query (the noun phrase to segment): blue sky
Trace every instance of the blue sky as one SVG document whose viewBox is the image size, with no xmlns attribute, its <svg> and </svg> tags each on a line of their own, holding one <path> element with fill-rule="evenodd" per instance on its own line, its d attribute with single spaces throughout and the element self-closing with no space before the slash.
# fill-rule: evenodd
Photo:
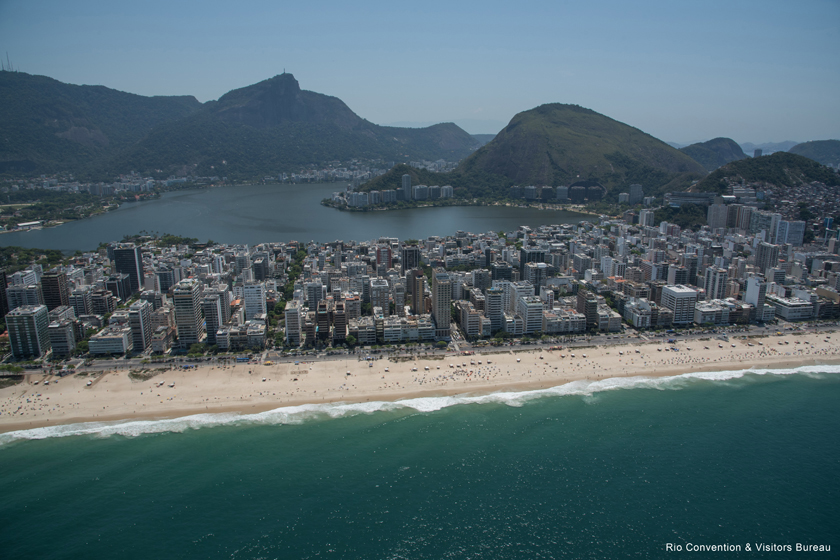
<svg viewBox="0 0 840 560">
<path fill-rule="evenodd" d="M 333 2 L 240 1 L 162 2 L 0 0 L 0 53 L 7 53 L 17 69 L 75 84 L 96 84 L 144 95 L 193 94 L 202 102 L 285 71 L 295 74 L 302 88 L 339 97 L 360 116 L 378 124 L 456 122 L 472 133 L 494 133 L 517 113 L 551 101 L 580 104 L 668 141 L 688 143 L 725 135 L 743 143 L 840 138 L 840 0 L 720 1 L 484 2 Z"/>
</svg>

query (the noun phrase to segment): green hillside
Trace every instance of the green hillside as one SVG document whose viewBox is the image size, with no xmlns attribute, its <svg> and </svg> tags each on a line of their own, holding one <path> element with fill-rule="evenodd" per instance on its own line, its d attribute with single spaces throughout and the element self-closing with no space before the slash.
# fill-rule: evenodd
<svg viewBox="0 0 840 560">
<path fill-rule="evenodd" d="M 476 173 L 464 174 L 457 170 L 449 173 L 438 173 L 411 167 L 405 164 L 398 164 L 383 175 L 376 177 L 360 187 L 360 191 L 399 189 L 402 184 L 402 176 L 407 173 L 411 176 L 411 185 L 425 184 L 430 185 L 451 185 L 454 189 L 455 197 L 460 198 L 474 197 L 499 198 L 507 195 L 507 189 L 510 185 L 509 181 L 500 175 L 486 174 L 480 175 Z"/>
<path fill-rule="evenodd" d="M 82 86 L 65 84 L 50 78 L 17 72 L 1 71 L 0 76 L 0 120 L 3 124 L 3 133 L 0 137 L 0 173 L 48 173 L 58 171 L 83 171 L 142 138 L 158 124 L 179 119 L 199 109 L 202 105 L 192 96 L 164 97 L 146 97 L 118 91 L 101 86 Z"/>
<path fill-rule="evenodd" d="M 0 111 L 4 133 L 0 142 L 0 173 L 35 174 L 68 171 L 84 176 L 107 176 L 132 171 L 165 176 L 178 171 L 248 179 L 313 164 L 358 158 L 398 161 L 444 159 L 455 162 L 472 153 L 481 143 L 452 122 L 420 129 L 379 126 L 362 119 L 337 98 L 301 89 L 290 73 L 226 93 L 218 100 L 201 105 L 194 97 L 144 97 L 97 86 L 68 85 L 46 77 L 0 71 Z"/>
<path fill-rule="evenodd" d="M 693 144 L 680 149 L 680 151 L 684 153 L 702 165 L 706 170 L 710 172 L 732 161 L 743 159 L 747 157 L 737 143 L 730 139 L 720 137 L 705 142 Z"/>
<path fill-rule="evenodd" d="M 254 85 L 232 91 L 187 118 L 158 127 L 134 146 L 124 151 L 110 165 L 115 168 L 145 171 L 160 169 L 165 173 L 188 168 L 201 175 L 218 174 L 236 178 L 245 178 L 275 173 L 298 166 L 355 158 L 401 161 L 425 159 L 457 161 L 468 155 L 478 146 L 478 141 L 451 122 L 420 129 L 378 126 L 357 116 L 338 98 L 303 90 L 291 74 L 282 74 Z"/>
<path fill-rule="evenodd" d="M 692 180 L 700 178 L 706 173 L 700 164 L 663 142 L 634 128 L 587 109 L 573 105 L 550 104 L 517 114 L 495 138 L 462 162 L 455 171 L 420 181 L 429 184 L 450 184 L 466 196 L 502 196 L 510 185 L 567 186 L 587 179 L 605 185 L 609 197 L 614 197 L 634 183 L 642 184 L 647 195 L 658 195 L 669 190 L 685 190 Z M 398 173 L 389 173 L 366 184 L 365 189 L 395 188 L 384 185 L 398 185 Z"/>
<path fill-rule="evenodd" d="M 705 173 L 701 165 L 665 143 L 637 129 L 590 110 L 574 105 L 550 104 L 517 114 L 496 138 L 462 163 L 459 169 L 465 175 L 487 173 L 504 176 L 513 184 L 558 186 L 569 185 L 580 180 L 597 180 L 610 191 L 616 193 L 634 183 L 641 183 L 650 192 L 670 182 L 677 176 L 690 174 L 698 178 Z"/>
<path fill-rule="evenodd" d="M 840 166 L 840 140 L 824 140 L 822 141 L 815 141 L 800 143 L 790 148 L 789 152 L 806 157 L 825 165 Z"/>
<path fill-rule="evenodd" d="M 811 159 L 795 154 L 783 152 L 777 152 L 770 155 L 757 158 L 749 158 L 732 162 L 718 169 L 691 188 L 695 192 L 715 192 L 726 195 L 730 182 L 751 183 L 757 182 L 792 188 L 815 180 L 830 186 L 840 185 L 840 175 Z"/>
</svg>

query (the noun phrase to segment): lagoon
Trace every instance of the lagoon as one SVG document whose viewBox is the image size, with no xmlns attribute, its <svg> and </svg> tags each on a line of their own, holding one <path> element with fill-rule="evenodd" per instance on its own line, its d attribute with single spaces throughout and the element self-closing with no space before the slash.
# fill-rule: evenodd
<svg viewBox="0 0 840 560">
<path fill-rule="evenodd" d="M 510 231 L 522 225 L 531 227 L 549 224 L 577 223 L 588 217 L 584 214 L 569 211 L 497 206 L 464 206 L 369 212 L 343 212 L 320 205 L 320 200 L 343 188 L 343 183 L 295 184 L 244 185 L 166 192 L 160 199 L 126 204 L 105 214 L 51 228 L 0 234 L 0 246 L 16 246 L 71 251 L 95 249 L 101 242 L 119 241 L 126 235 L 148 232 L 167 233 L 230 244 L 256 244 L 261 242 L 367 240 L 385 236 L 403 239 L 450 235 L 460 230 L 476 233 L 501 230 Z"/>
</svg>

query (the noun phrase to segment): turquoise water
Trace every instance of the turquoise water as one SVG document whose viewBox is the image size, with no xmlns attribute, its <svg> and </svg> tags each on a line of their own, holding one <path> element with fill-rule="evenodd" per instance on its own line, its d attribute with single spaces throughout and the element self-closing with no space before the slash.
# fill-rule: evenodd
<svg viewBox="0 0 840 560">
<path fill-rule="evenodd" d="M 87 431 L 97 434 L 60 437 L 54 429 L 5 435 L 0 440 L 0 557 L 9 558 L 655 558 L 667 556 L 665 543 L 724 544 L 823 544 L 832 546 L 831 558 L 840 547 L 840 379 L 835 366 L 784 374 L 721 374 L 648 381 L 580 383 L 551 391 L 499 395 L 482 399 L 422 399 L 408 404 L 300 408 L 246 417 L 197 417 L 188 421 L 71 427 L 65 433 Z M 762 553 L 701 553 L 704 558 L 753 557 Z"/>
</svg>

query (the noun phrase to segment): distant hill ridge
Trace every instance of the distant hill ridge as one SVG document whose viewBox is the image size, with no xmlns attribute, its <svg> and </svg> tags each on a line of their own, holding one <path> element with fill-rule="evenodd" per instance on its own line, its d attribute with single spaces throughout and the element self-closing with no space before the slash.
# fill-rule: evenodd
<svg viewBox="0 0 840 560">
<path fill-rule="evenodd" d="M 702 143 L 697 143 L 681 148 L 680 151 L 684 153 L 702 165 L 706 170 L 710 172 L 732 161 L 746 158 L 747 156 L 742 150 L 740 146 L 733 140 L 728 138 L 719 137 Z"/>
<path fill-rule="evenodd" d="M 840 140 L 823 140 L 821 141 L 815 141 L 800 143 L 790 148 L 789 152 L 806 157 L 825 165 L 830 165 L 836 167 L 840 166 Z"/>
<path fill-rule="evenodd" d="M 771 142 L 756 144 L 749 142 L 741 144 L 742 150 L 747 154 L 752 155 L 756 149 L 762 149 L 767 156 L 772 152 L 787 151 L 799 142 L 793 141 L 784 141 L 782 142 Z"/>
<path fill-rule="evenodd" d="M 420 159 L 456 161 L 471 153 L 481 142 L 450 122 L 420 129 L 381 127 L 357 116 L 341 99 L 301 89 L 293 75 L 285 73 L 252 85 L 232 91 L 203 105 L 192 97 L 144 97 L 97 86 L 74 86 L 44 77 L 3 71 L 0 75 L 0 115 L 4 120 L 4 138 L 0 148 L 0 173 L 36 173 L 62 171 L 106 175 L 134 170 L 159 175 L 188 171 L 202 175 L 226 175 L 230 177 L 255 177 L 307 165 L 354 158 L 396 160 Z"/>
</svg>

